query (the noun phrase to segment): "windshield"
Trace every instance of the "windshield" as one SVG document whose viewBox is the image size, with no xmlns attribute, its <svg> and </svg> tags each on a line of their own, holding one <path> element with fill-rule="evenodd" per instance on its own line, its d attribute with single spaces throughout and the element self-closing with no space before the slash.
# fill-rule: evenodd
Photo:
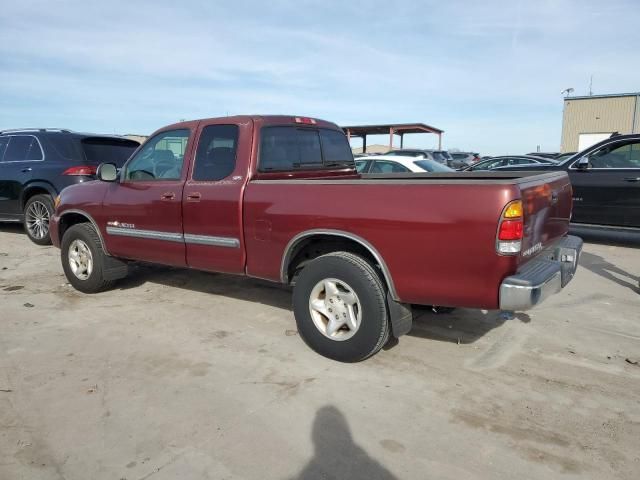
<svg viewBox="0 0 640 480">
<path fill-rule="evenodd" d="M 133 153 L 139 145 L 136 141 L 124 139 L 95 137 L 93 138 L 86 138 L 81 141 L 87 163 L 91 165 L 98 165 L 101 163 L 113 163 L 118 167 L 122 167 L 126 161 Z"/>
<path fill-rule="evenodd" d="M 415 165 L 428 172 L 454 172 L 455 170 L 435 161 L 429 160 L 419 160 L 414 162 Z"/>
<path fill-rule="evenodd" d="M 433 153 L 432 151 L 433 158 L 437 161 L 441 163 L 446 164 L 449 159 L 448 155 L 445 155 L 446 152 L 442 152 L 434 151 Z"/>
</svg>

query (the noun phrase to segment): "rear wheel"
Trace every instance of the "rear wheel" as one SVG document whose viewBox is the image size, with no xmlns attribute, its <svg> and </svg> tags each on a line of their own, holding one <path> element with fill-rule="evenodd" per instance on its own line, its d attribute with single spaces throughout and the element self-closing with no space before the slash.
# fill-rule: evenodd
<svg viewBox="0 0 640 480">
<path fill-rule="evenodd" d="M 39 194 L 32 197 L 26 202 L 24 213 L 24 225 L 25 231 L 30 240 L 39 245 L 50 245 L 51 241 L 49 229 L 49 222 L 54 210 L 52 198 L 48 195 L 44 194 Z"/>
<path fill-rule="evenodd" d="M 98 235 L 94 227 L 89 223 L 82 223 L 71 226 L 64 234 L 61 244 L 61 258 L 63 269 L 67 279 L 75 289 L 85 293 L 94 293 L 109 289 L 115 281 L 105 279 L 104 274 L 105 255 Z"/>
<path fill-rule="evenodd" d="M 361 257 L 347 252 L 335 252 L 315 258 L 303 269 L 297 278 L 293 294 L 293 306 L 299 333 L 305 342 L 316 352 L 326 357 L 343 362 L 354 362 L 363 360 L 378 352 L 387 341 L 389 336 L 389 320 L 387 312 L 385 287 L 373 266 Z"/>
</svg>

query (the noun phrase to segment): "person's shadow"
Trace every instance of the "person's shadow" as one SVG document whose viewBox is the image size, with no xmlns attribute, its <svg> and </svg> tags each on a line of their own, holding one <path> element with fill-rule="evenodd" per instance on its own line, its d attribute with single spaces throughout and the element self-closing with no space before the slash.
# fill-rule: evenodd
<svg viewBox="0 0 640 480">
<path fill-rule="evenodd" d="M 587 252 L 582 252 L 580 259 L 580 265 L 594 273 L 623 287 L 626 287 L 640 294 L 640 277 L 630 273 L 615 265 L 607 261 L 603 257 Z"/>
<path fill-rule="evenodd" d="M 341 479 L 356 480 L 360 479 L 373 480 L 392 480 L 397 478 L 381 464 L 372 458 L 360 447 L 354 443 L 348 424 L 343 414 L 335 406 L 325 406 L 317 411 L 312 430 L 312 439 L 315 452 L 314 456 L 298 475 L 293 479 L 298 480 L 336 480 Z"/>
</svg>

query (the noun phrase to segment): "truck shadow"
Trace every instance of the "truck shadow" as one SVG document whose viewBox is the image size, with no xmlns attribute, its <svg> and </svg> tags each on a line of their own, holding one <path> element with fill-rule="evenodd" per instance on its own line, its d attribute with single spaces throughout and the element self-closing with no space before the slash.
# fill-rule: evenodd
<svg viewBox="0 0 640 480">
<path fill-rule="evenodd" d="M 136 288 L 148 282 L 208 294 L 218 295 L 230 298 L 263 304 L 291 311 L 291 288 L 280 284 L 263 280 L 234 275 L 214 273 L 148 264 L 136 264 L 131 267 L 130 273 L 125 279 L 118 281 L 118 288 L 125 290 Z"/>
<path fill-rule="evenodd" d="M 526 313 L 509 314 L 493 310 L 489 311 L 472 309 L 457 309 L 449 313 L 434 313 L 430 307 L 422 306 L 413 306 L 414 316 L 413 327 L 408 335 L 416 337 L 460 344 L 472 344 L 492 330 L 501 326 L 507 321 L 517 320 L 527 324 L 532 320 Z"/>
<path fill-rule="evenodd" d="M 212 273 L 146 264 L 135 264 L 128 277 L 118 282 L 118 287 L 123 290 L 133 289 L 149 283 L 184 289 L 205 294 L 210 294 L 267 305 L 291 312 L 292 310 L 291 287 L 262 280 L 232 275 Z M 485 311 L 469 309 L 457 309 L 450 313 L 433 313 L 430 307 L 414 306 L 413 311 L 414 315 L 413 330 L 407 335 L 433 340 L 464 344 L 473 343 L 493 329 L 502 325 L 510 318 L 497 311 Z M 530 321 L 528 315 L 519 312 L 513 317 L 525 323 Z M 385 348 L 390 350 L 397 342 L 391 341 Z"/>
</svg>

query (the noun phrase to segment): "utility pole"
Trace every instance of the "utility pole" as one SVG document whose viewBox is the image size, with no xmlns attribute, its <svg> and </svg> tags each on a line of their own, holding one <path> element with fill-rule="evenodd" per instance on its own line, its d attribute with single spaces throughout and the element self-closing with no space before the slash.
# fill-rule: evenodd
<svg viewBox="0 0 640 480">
<path fill-rule="evenodd" d="M 592 88 L 593 75 L 590 76 L 589 89 L 589 96 L 591 96 L 593 95 Z"/>
</svg>

